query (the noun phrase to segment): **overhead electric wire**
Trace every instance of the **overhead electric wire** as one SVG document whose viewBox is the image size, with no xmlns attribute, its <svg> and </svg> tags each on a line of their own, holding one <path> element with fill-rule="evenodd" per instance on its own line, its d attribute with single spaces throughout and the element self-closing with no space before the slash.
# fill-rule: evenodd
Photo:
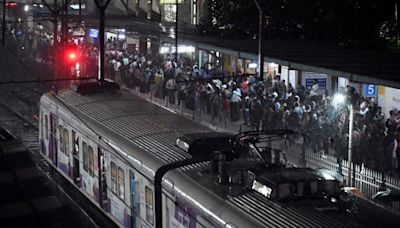
<svg viewBox="0 0 400 228">
<path fill-rule="evenodd" d="M 12 80 L 8 81 L 0 81 L 0 85 L 3 84 L 10 84 L 27 83 L 36 83 L 49 82 L 66 81 L 79 81 L 84 80 L 97 79 L 97 77 L 86 77 L 84 78 L 67 78 L 49 79 L 34 80 L 16 81 Z"/>
</svg>

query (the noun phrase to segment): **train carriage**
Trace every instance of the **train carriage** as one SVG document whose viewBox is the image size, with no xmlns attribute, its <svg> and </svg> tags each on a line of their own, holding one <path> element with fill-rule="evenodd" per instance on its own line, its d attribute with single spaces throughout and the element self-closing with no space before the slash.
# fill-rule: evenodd
<svg viewBox="0 0 400 228">
<path fill-rule="evenodd" d="M 201 125 L 167 111 L 140 98 L 134 97 L 119 90 L 99 91 L 105 88 L 95 89 L 99 82 L 89 82 L 88 88 L 95 92 L 88 92 L 79 87 L 74 90 L 61 91 L 59 94 L 49 93 L 43 95 L 40 102 L 40 130 L 39 137 L 42 155 L 77 188 L 120 227 L 155 227 L 154 175 L 159 168 L 167 164 L 191 158 L 190 154 L 176 147 L 175 143 L 178 138 L 184 135 L 211 131 Z M 253 189 L 246 189 L 238 185 L 232 186 L 219 184 L 205 172 L 205 167 L 210 167 L 210 162 L 205 161 L 168 172 L 163 178 L 162 187 L 162 227 L 273 227 L 277 225 L 298 227 L 298 224 L 308 224 L 312 227 L 334 227 L 340 225 L 354 225 L 350 220 L 338 214 L 334 219 L 325 215 L 314 208 L 310 208 L 310 213 L 305 210 L 292 209 L 285 212 L 276 210 L 276 205 Z M 309 215 L 316 219 L 314 223 Z M 341 218 L 338 223 L 337 218 Z"/>
</svg>

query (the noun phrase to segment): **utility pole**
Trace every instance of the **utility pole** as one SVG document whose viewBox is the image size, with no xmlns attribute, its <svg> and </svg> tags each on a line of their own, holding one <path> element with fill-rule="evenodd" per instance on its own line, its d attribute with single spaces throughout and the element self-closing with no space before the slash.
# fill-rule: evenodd
<svg viewBox="0 0 400 228">
<path fill-rule="evenodd" d="M 2 44 L 4 47 L 5 43 L 5 35 L 6 19 L 6 0 L 3 0 L 3 11 L 2 26 L 3 26 L 2 29 Z"/>
<path fill-rule="evenodd" d="M 80 16 L 82 16 L 81 12 L 82 14 L 81 10 L 82 6 L 82 0 L 79 0 L 79 14 L 78 12 L 79 18 L 79 25 L 81 26 L 82 17 Z"/>
<path fill-rule="evenodd" d="M 62 54 L 60 58 L 64 63 L 66 60 L 65 54 L 66 46 L 66 26 L 67 28 L 66 19 L 66 12 L 67 0 L 62 0 L 60 8 L 61 8 L 60 15 L 61 31 L 59 48 L 63 54 Z M 61 67 L 61 77 L 67 75 L 68 70 L 66 64 L 62 64 Z"/>
<path fill-rule="evenodd" d="M 178 23 L 179 15 L 178 17 L 179 11 L 179 0 L 176 0 L 176 9 L 175 26 L 175 59 L 177 65 L 178 62 Z"/>
<path fill-rule="evenodd" d="M 353 125 L 354 120 L 353 122 L 354 113 L 353 106 L 351 103 L 349 106 L 349 132 L 348 153 L 348 165 L 349 163 L 348 172 L 348 186 L 351 187 L 352 185 L 352 147 L 352 143 Z"/>
<path fill-rule="evenodd" d="M 110 0 L 103 0 L 102 3 L 104 4 L 100 4 L 99 1 L 100 0 L 94 0 L 95 3 L 100 12 L 100 26 L 99 30 L 100 42 L 100 68 L 100 73 L 98 78 L 100 82 L 103 82 L 104 80 L 105 68 L 105 44 L 104 40 L 105 32 L 105 11 L 107 7 L 110 2 Z M 105 3 L 103 2 L 106 1 Z"/>
<path fill-rule="evenodd" d="M 261 9 L 259 2 L 258 4 L 258 0 L 254 0 L 254 2 L 259 12 L 259 22 L 258 41 L 258 65 L 259 78 L 262 82 L 264 74 L 264 59 L 262 50 L 263 48 L 263 38 L 262 34 L 263 26 L 263 14 L 262 7 Z"/>
<path fill-rule="evenodd" d="M 54 78 L 57 78 L 58 74 L 58 54 L 59 56 L 58 49 L 58 18 L 60 15 L 60 13 L 61 7 L 58 7 L 58 3 L 57 0 L 54 0 L 54 6 L 52 7 L 44 0 L 42 0 L 42 2 L 52 14 L 53 18 L 53 65 L 54 67 L 53 72 Z"/>
<path fill-rule="evenodd" d="M 60 11 L 60 10 L 57 6 L 57 0 L 54 0 L 54 7 L 55 11 L 53 11 L 53 64 L 54 68 L 53 70 L 54 78 L 57 78 L 58 76 L 58 35 L 58 19 Z"/>
<path fill-rule="evenodd" d="M 62 41 L 64 49 L 67 47 L 68 41 L 68 25 L 69 21 L 68 16 L 68 6 L 71 0 L 66 0 L 64 1 L 63 10 L 64 11 L 63 18 L 63 37 Z"/>
</svg>

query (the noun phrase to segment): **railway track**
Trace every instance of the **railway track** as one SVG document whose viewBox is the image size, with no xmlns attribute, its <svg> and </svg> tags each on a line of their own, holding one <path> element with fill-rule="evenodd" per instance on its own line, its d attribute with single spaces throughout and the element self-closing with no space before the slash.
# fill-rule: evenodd
<svg viewBox="0 0 400 228">
<path fill-rule="evenodd" d="M 37 124 L 15 111 L 5 104 L 0 102 L 0 125 L 22 141 L 25 148 L 30 152 L 29 154 L 38 169 L 41 170 L 48 179 L 57 198 L 66 203 L 73 208 L 72 214 L 74 214 L 73 219 L 80 221 L 80 225 L 87 227 L 116 227 L 116 225 L 108 218 L 95 206 L 87 199 L 83 196 L 79 190 L 75 187 L 60 174 L 56 171 L 54 167 L 48 164 L 46 160 L 40 155 L 40 151 L 38 139 L 38 129 Z M 65 221 L 61 218 L 62 221 L 68 222 L 66 217 Z"/>
<path fill-rule="evenodd" d="M 40 215 L 40 217 L 55 217 L 53 223 L 44 225 L 55 227 L 115 227 L 114 223 L 87 199 L 81 193 L 78 189 L 73 186 L 46 161 L 40 154 L 40 149 L 38 139 L 38 105 L 40 98 L 44 91 L 48 91 L 54 83 L 44 83 L 39 80 L 48 78 L 48 67 L 39 65 L 32 60 L 28 60 L 22 61 L 16 53 L 11 42 L 9 47 L 3 48 L 3 54 L 0 59 L 8 73 L 2 75 L 2 81 L 6 82 L 15 81 L 15 82 L 28 80 L 33 81 L 38 80 L 37 82 L 31 83 L 22 83 L 14 84 L 12 83 L 0 84 L 0 126 L 6 129 L 22 142 L 36 168 L 42 175 L 45 180 L 43 184 L 43 188 L 50 186 L 53 193 L 49 193 L 60 201 L 63 206 L 61 213 L 55 212 L 61 208 L 55 208 L 51 215 Z M 10 158 L 11 163 L 16 159 Z M 27 188 L 29 192 L 30 187 L 28 184 Z"/>
</svg>

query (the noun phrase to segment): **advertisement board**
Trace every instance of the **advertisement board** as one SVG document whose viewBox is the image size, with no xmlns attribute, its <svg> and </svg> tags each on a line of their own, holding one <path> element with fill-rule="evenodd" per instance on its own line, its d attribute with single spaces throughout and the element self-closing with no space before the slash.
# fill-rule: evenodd
<svg viewBox="0 0 400 228">
<path fill-rule="evenodd" d="M 95 29 L 89 29 L 89 37 L 93 38 L 97 38 L 98 36 L 99 30 Z"/>
<path fill-rule="evenodd" d="M 165 0 L 160 0 L 160 4 L 176 4 L 177 1 L 178 1 L 178 4 L 180 4 L 184 2 L 184 0 Z"/>
</svg>

